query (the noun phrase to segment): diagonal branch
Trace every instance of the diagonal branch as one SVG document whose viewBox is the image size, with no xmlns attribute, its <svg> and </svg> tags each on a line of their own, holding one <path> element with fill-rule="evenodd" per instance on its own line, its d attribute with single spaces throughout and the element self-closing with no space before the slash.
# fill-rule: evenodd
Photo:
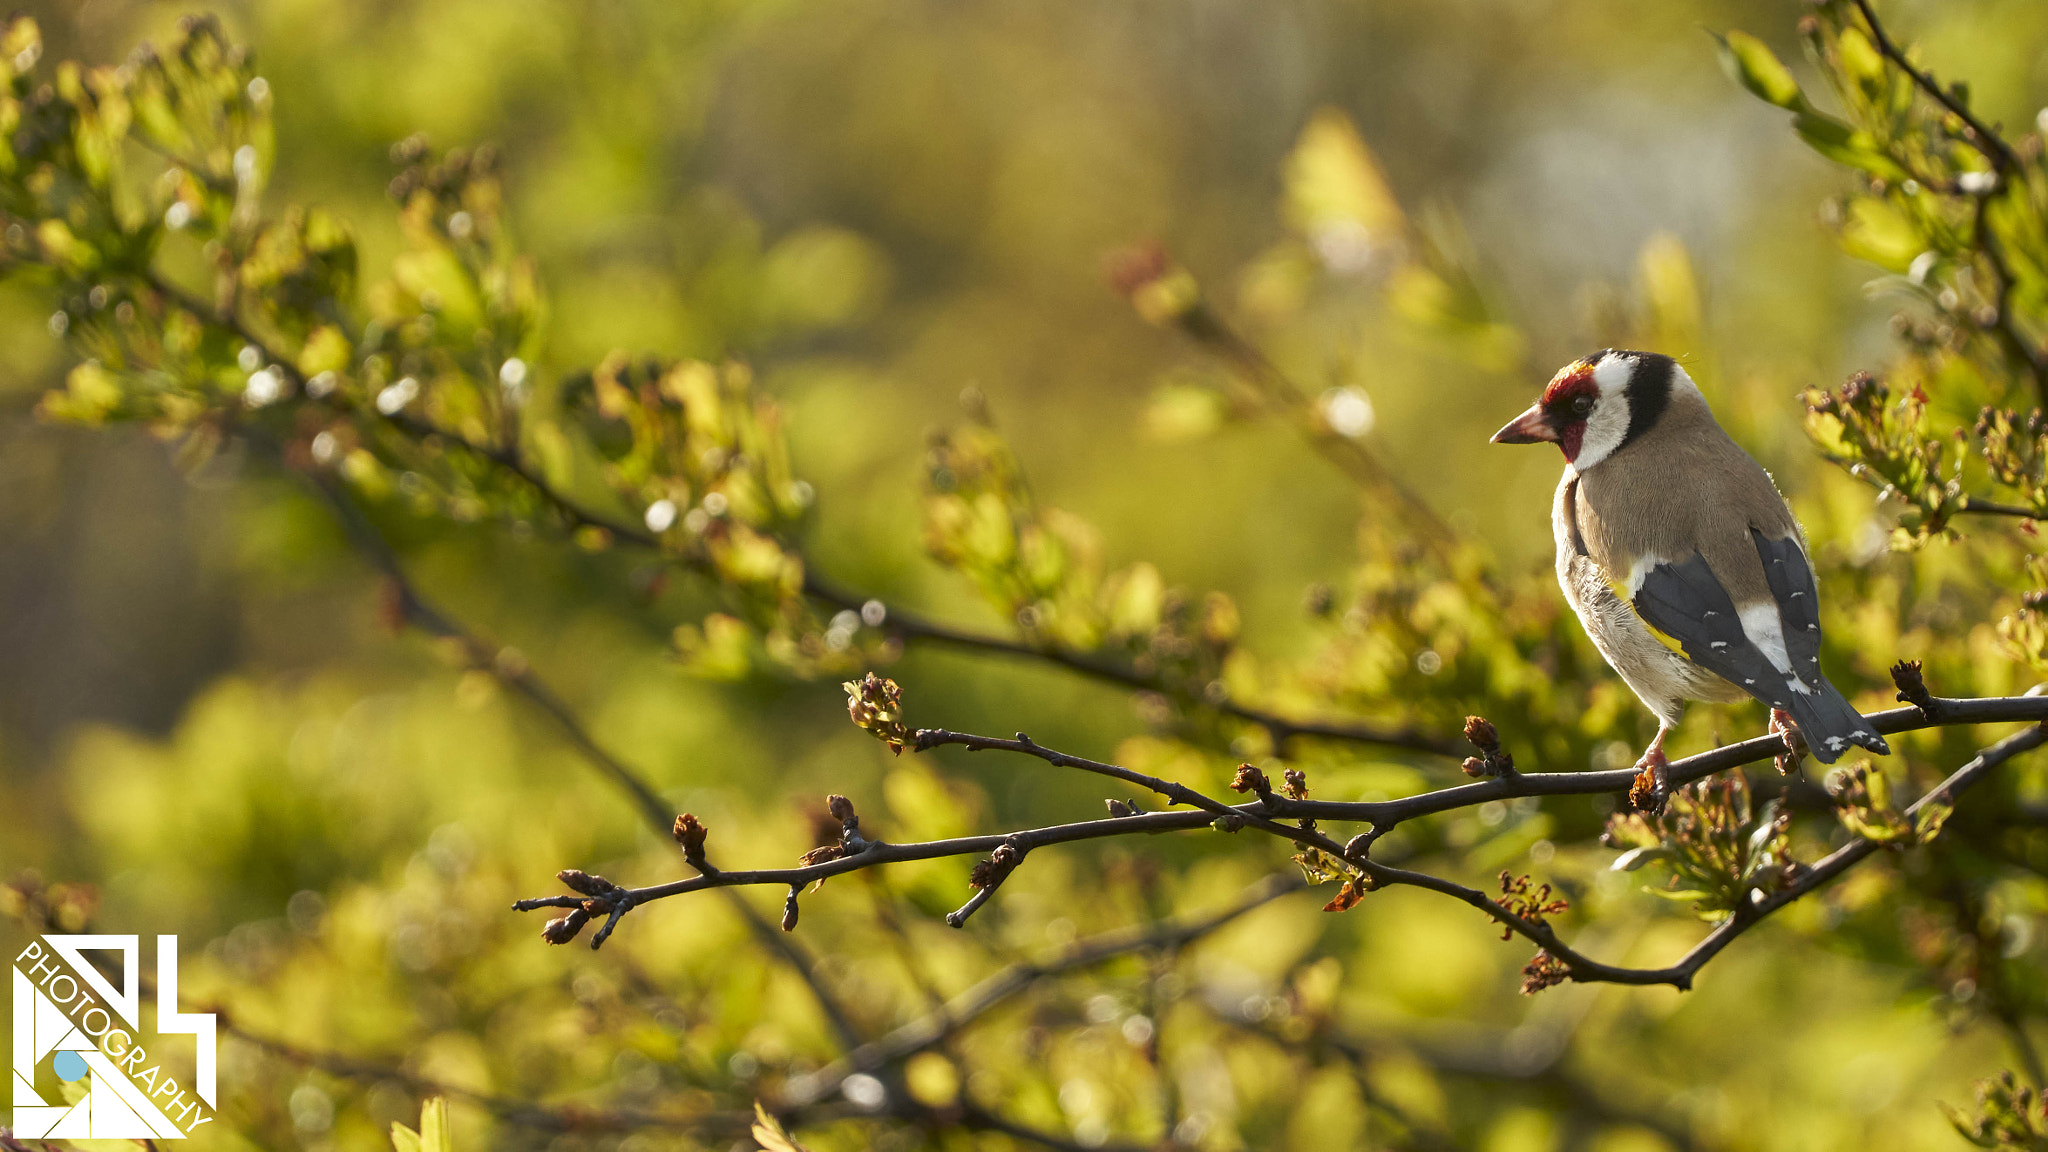
<svg viewBox="0 0 2048 1152">
<path fill-rule="evenodd" d="M 2018 154 L 1996 129 L 1982 122 L 1956 93 L 1943 89 L 1929 73 L 1915 65 L 1883 27 L 1870 0 L 1852 0 L 1871 32 L 1878 52 L 1907 75 L 1918 88 L 1964 125 L 1964 134 L 1993 167 L 1994 178 L 1989 188 L 1965 193 L 1974 196 L 1973 235 L 1982 248 L 1996 282 L 1990 294 L 1997 314 L 1988 326 L 1996 330 L 1998 341 L 2025 366 L 2044 402 L 2048 404 L 2048 353 L 2021 331 L 2013 316 L 2013 295 L 2018 284 L 2000 242 L 1985 219 L 1990 200 L 2010 187 L 2017 178 L 2024 184 L 2024 167 Z"/>
<path fill-rule="evenodd" d="M 907 640 L 921 640 L 965 650 L 1035 660 L 1102 681 L 1140 690 L 1167 692 L 1171 687 L 1158 677 L 1145 675 L 1123 664 L 1085 654 L 957 628 L 846 588 L 815 572 L 807 562 L 802 594 L 833 610 L 860 610 L 871 603 L 882 605 L 885 632 Z M 413 442 L 431 439 L 459 450 L 499 470 L 526 488 L 571 526 L 600 529 L 615 540 L 662 554 L 665 560 L 703 574 L 704 569 L 664 550 L 658 537 L 635 524 L 594 509 L 558 489 L 528 463 L 518 447 L 482 443 L 406 413 L 361 412 L 332 398 L 322 401 L 348 415 L 369 418 Z M 1265 728 L 1277 749 L 1298 736 L 1386 746 L 1442 755 L 1454 755 L 1453 743 L 1409 726 L 1387 726 L 1358 721 L 1297 719 L 1227 700 L 1213 706 L 1218 712 Z M 303 388 L 304 380 L 292 363 L 238 316 L 215 309 L 153 269 L 142 274 L 143 282 L 171 305 L 220 328 L 262 352 L 265 359 Z"/>
<path fill-rule="evenodd" d="M 638 774 L 598 743 L 567 703 L 514 651 L 493 646 L 437 609 L 418 592 L 387 542 L 332 476 L 318 472 L 302 473 L 334 513 L 353 545 L 383 576 L 400 620 L 434 637 L 457 643 L 471 668 L 487 672 L 548 715 L 582 758 L 628 797 L 658 838 L 670 838 L 674 817 L 671 809 Z M 781 958 L 807 983 L 828 1023 L 844 1048 L 855 1048 L 864 1040 L 846 1009 L 817 972 L 817 963 L 745 901 L 735 898 L 728 902 L 760 943 Z"/>
<path fill-rule="evenodd" d="M 2002 177 L 2018 173 L 2022 169 L 2019 157 L 1997 132 L 1983 123 L 1963 101 L 1941 87 L 1930 74 L 1916 66 L 1891 38 L 1876 15 L 1870 0 L 1852 0 L 1870 29 L 1879 52 L 1908 75 L 1918 87 L 1946 110 L 1962 121 L 1972 142 L 1994 166 Z"/>
<path fill-rule="evenodd" d="M 1282 873 L 1255 884 L 1229 906 L 1201 918 L 1158 922 L 1109 932 L 1074 943 L 1057 956 L 1043 961 L 1021 961 L 1000 970 L 932 1011 L 851 1052 L 785 1092 L 790 1104 L 799 1105 L 828 1096 L 850 1074 L 873 1071 L 944 1042 L 986 1013 L 1043 980 L 1134 952 L 1176 947 L 1200 939 L 1253 910 L 1304 887 L 1300 878 Z"/>
</svg>

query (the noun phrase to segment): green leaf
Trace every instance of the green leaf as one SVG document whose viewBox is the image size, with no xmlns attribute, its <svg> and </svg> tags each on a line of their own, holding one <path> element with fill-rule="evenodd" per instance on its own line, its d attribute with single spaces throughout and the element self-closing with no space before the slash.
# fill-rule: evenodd
<svg viewBox="0 0 2048 1152">
<path fill-rule="evenodd" d="M 1714 898 L 1714 893 L 1699 889 L 1656 888 L 1644 889 L 1653 895 L 1676 902 L 1687 901 L 1705 901 Z"/>
<path fill-rule="evenodd" d="M 1914 836 L 1917 843 L 1924 844 L 1937 837 L 1954 810 L 1954 803 L 1945 796 L 1925 802 L 1914 819 Z"/>
<path fill-rule="evenodd" d="M 1891 181 L 1902 181 L 1908 178 L 1906 171 L 1882 151 L 1868 133 L 1860 131 L 1841 121 L 1810 109 L 1800 109 L 1794 121 L 1795 130 L 1808 145 L 1824 157 Z"/>
<path fill-rule="evenodd" d="M 1723 68 L 1734 79 L 1753 94 L 1773 105 L 1795 111 L 1805 108 L 1805 100 L 1797 82 L 1789 70 L 1763 42 L 1746 32 L 1732 31 L 1725 35 L 1715 34 Z"/>
<path fill-rule="evenodd" d="M 1887 68 L 1884 59 L 1867 37 L 1854 27 L 1843 27 L 1836 38 L 1836 55 L 1843 73 L 1869 93 L 1874 95 L 1882 90 L 1887 81 Z"/>
</svg>

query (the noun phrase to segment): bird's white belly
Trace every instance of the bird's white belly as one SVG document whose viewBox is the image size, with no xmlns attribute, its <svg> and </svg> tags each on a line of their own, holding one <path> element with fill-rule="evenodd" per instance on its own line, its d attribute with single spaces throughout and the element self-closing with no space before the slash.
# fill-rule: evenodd
<svg viewBox="0 0 2048 1152">
<path fill-rule="evenodd" d="M 1745 692 L 1723 678 L 1691 662 L 1667 646 L 1652 633 L 1631 606 L 1618 597 L 1597 564 L 1585 556 L 1561 552 L 1557 569 L 1561 589 L 1579 616 L 1597 649 L 1642 701 L 1667 724 L 1676 724 L 1686 699 L 1726 702 L 1747 698 Z"/>
</svg>

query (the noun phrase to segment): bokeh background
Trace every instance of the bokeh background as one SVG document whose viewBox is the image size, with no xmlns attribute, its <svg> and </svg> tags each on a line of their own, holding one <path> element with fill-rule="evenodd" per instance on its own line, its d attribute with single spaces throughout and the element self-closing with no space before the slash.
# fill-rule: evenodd
<svg viewBox="0 0 2048 1152">
<path fill-rule="evenodd" d="M 1377 416 L 1370 443 L 1438 513 L 1518 568 L 1545 565 L 1555 455 L 1485 443 L 1559 364 L 1628 333 L 1660 336 L 1806 516 L 1855 530 L 1856 490 L 1822 471 L 1798 426 L 1797 392 L 1883 361 L 1888 313 L 1820 222 L 1843 178 L 1720 72 L 1707 29 L 1747 28 L 1795 60 L 1799 4 L 1560 0 L 809 3 L 474 0 L 340 4 L 279 0 L 214 9 L 256 56 L 277 107 L 273 203 L 320 203 L 352 222 L 370 270 L 396 251 L 389 148 L 406 135 L 501 150 L 510 220 L 550 294 L 544 371 L 561 376 L 612 351 L 746 360 L 786 410 L 798 468 L 821 495 L 807 550 L 839 578 L 952 621 L 1000 627 L 967 584 L 925 558 L 918 500 L 928 438 L 974 390 L 1029 470 L 1037 497 L 1094 522 L 1110 566 L 1149 559 L 1175 584 L 1228 592 L 1253 652 L 1283 660 L 1314 632 L 1303 591 L 1341 582 L 1358 557 L 1359 492 L 1277 423 L 1239 422 L 1206 433 L 1183 393 L 1217 374 L 1174 332 L 1146 325 L 1106 281 L 1105 253 L 1156 238 L 1310 390 L 1359 389 Z M 231 453 L 189 472 L 142 430 L 56 428 L 28 411 L 69 365 L 41 299 L 18 289 L 0 301 L 0 871 L 97 885 L 105 931 L 181 934 L 204 995 L 307 1047 L 371 1054 L 450 1084 L 663 1109 L 745 1064 L 816 1065 L 829 1042 L 798 984 L 764 964 L 724 965 L 746 935 L 713 904 L 646 909 L 602 952 L 543 948 L 505 903 L 549 891 L 559 865 L 651 883 L 675 866 L 542 717 L 384 620 L 376 577 L 296 486 Z M 1163 1072 L 1203 1114 L 1203 1147 L 1387 1147 L 1374 1093 L 1483 1149 L 1927 1148 L 1956 1141 L 1934 1102 L 1958 1102 L 2005 1057 L 1953 990 L 1831 945 L 1820 905 L 1742 940 L 1691 993 L 1600 987 L 1515 995 L 1524 950 L 1436 896 L 1392 891 L 1342 919 L 1293 896 L 1190 953 L 1190 979 L 1268 997 L 1319 961 L 1373 1059 L 1301 1067 L 1221 1039 Z M 723 861 L 780 863 L 812 842 L 803 804 L 844 791 L 893 839 L 1092 816 L 1101 789 L 1034 766 L 943 755 L 903 761 L 846 724 L 838 683 L 762 675 L 715 684 L 677 668 L 664 615 L 620 595 L 606 561 L 493 530 L 400 525 L 405 561 L 429 596 L 526 657 L 672 804 L 707 816 Z M 1285 860 L 1263 846 L 1201 842 L 1040 852 L 966 934 L 911 924 L 906 937 L 949 991 L 997 961 L 1168 910 L 1213 907 Z M 1463 342 L 1405 323 L 1369 253 L 1311 252 L 1354 273 L 1332 303 L 1289 305 L 1300 231 L 1282 208 L 1287 157 L 1320 109 L 1355 124 L 1406 219 L 1471 275 L 1477 319 Z M 1034 1122 L 1084 1143 L 1142 1138 L 1152 1104 L 1114 1035 L 1155 984 L 1131 967 L 1002 1021 L 985 1044 L 990 1088 Z M 915 649 L 892 669 L 920 721 L 1109 756 L 1146 730 L 1127 693 L 1026 664 Z M 212 1146 L 374 1147 L 418 1106 L 410 1084 L 310 1069 L 230 1044 L 230 1110 Z M 1896 0 L 1885 10 L 1941 76 L 1965 76 L 1990 118 L 2028 127 L 2048 97 L 2048 10 L 2022 0 Z M 805 936 L 878 1031 L 915 1009 L 901 963 L 860 943 L 889 899 L 942 909 L 965 894 L 963 861 L 831 884 L 806 903 Z M 53 57 L 112 62 L 171 27 L 183 7 L 92 0 L 35 6 Z M 1600 874 L 1589 849 L 1582 895 L 1604 911 L 1582 939 L 1643 961 L 1675 954 L 1700 928 Z M 1546 834 L 1520 811 L 1466 814 L 1478 872 L 1553 858 Z M 618 1146 L 621 1138 L 533 1134 L 457 1100 L 462 1146 Z M 1391 790 L 1444 782 L 1446 769 L 1352 754 L 1356 779 Z M 848 1129 L 818 1147 L 919 1146 L 920 1135 Z M 1015 1050 L 1027 1031 L 1071 1024 L 1071 1037 Z M 1495 1076 L 1455 1071 L 1473 1051 L 1498 1057 Z"/>
</svg>

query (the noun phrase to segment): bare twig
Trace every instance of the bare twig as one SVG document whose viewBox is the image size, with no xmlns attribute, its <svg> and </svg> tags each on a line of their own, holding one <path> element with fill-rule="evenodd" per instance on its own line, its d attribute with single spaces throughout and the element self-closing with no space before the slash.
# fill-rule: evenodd
<svg viewBox="0 0 2048 1152">
<path fill-rule="evenodd" d="M 1331 430 L 1315 415 L 1313 402 L 1276 364 L 1204 302 L 1197 301 L 1177 318 L 1177 326 L 1195 342 L 1215 354 L 1248 381 L 1268 404 L 1279 407 L 1316 451 L 1356 482 L 1379 495 L 1392 497 L 1400 513 L 1433 548 L 1442 549 L 1456 539 L 1455 534 L 1418 495 L 1360 441 Z"/>
<path fill-rule="evenodd" d="M 1270 806 L 1278 816 L 1371 822 L 1381 832 L 1409 819 L 1493 800 L 1532 795 L 1624 794 L 1637 776 L 1633 768 L 1606 771 L 1531 773 L 1480 781 L 1388 801 L 1350 802 L 1298 800 L 1276 797 Z M 2048 720 L 2048 697 L 2021 696 L 1968 699 L 1936 698 L 1942 711 L 1939 720 L 1931 719 L 1916 706 L 1868 714 L 1866 718 L 1881 735 L 1949 725 Z M 1669 779 L 1673 788 L 1734 767 L 1769 759 L 1785 749 L 1781 737 L 1767 734 L 1671 762 Z"/>
<path fill-rule="evenodd" d="M 1869 0 L 1852 0 L 1870 29 L 1879 52 L 1908 75 L 1918 87 L 1949 112 L 1962 121 L 1971 140 L 1994 166 L 2001 176 L 2008 176 L 2020 171 L 2021 163 L 2016 153 L 1995 131 L 1980 121 L 1965 103 L 1939 85 L 1930 74 L 1915 65 L 1890 37 L 1879 20 Z"/>
<path fill-rule="evenodd" d="M 871 603 L 883 604 L 884 632 L 908 640 L 921 640 L 966 650 L 1034 660 L 1127 688 L 1168 693 L 1170 686 L 1161 679 L 1094 656 L 966 630 L 927 619 L 911 611 L 843 587 L 806 566 L 803 593 L 831 610 L 859 610 Z M 499 469 L 525 487 L 572 527 L 600 529 L 614 540 L 663 554 L 663 559 L 701 573 L 703 568 L 665 550 L 657 536 L 630 522 L 592 509 L 558 489 L 527 463 L 517 445 L 501 446 L 481 443 L 402 412 L 393 414 L 359 412 L 349 407 L 346 414 L 367 417 L 414 442 L 431 438 Z M 1358 721 L 1292 718 L 1229 700 L 1211 705 L 1220 713 L 1264 728 L 1278 749 L 1297 736 L 1378 745 L 1446 755 L 1455 751 L 1453 743 L 1408 726 L 1387 726 Z M 168 302 L 204 322 L 215 324 L 252 346 L 302 388 L 304 381 L 290 362 L 237 316 L 212 308 L 153 269 L 143 275 L 144 282 Z"/>
<path fill-rule="evenodd" d="M 1161 679 L 1091 656 L 1008 638 L 967 631 L 926 619 L 886 603 L 883 628 L 888 634 L 970 650 L 1044 662 L 1099 680 L 1138 690 L 1167 691 Z M 1277 750 L 1294 738 L 1305 737 L 1394 747 L 1447 756 L 1457 754 L 1457 746 L 1451 741 L 1408 726 L 1389 726 L 1357 721 L 1293 718 L 1230 700 L 1210 705 L 1218 712 L 1265 729 Z M 836 609 L 858 609 L 871 599 L 842 588 L 815 574 L 806 574 L 805 593 Z"/>
<path fill-rule="evenodd" d="M 1962 499 L 1958 513 L 1973 514 L 1994 515 L 2028 519 L 2048 519 L 2048 515 L 2037 509 L 1986 500 L 1975 497 L 1967 496 Z"/>
<path fill-rule="evenodd" d="M 752 1114 L 738 1111 L 675 1116 L 629 1110 L 601 1109 L 574 1104 L 540 1105 L 528 1099 L 503 1096 L 408 1072 L 400 1061 L 364 1059 L 304 1047 L 236 1025 L 217 1005 L 213 1009 L 226 1032 L 285 1061 L 348 1079 L 373 1083 L 387 1081 L 403 1084 L 409 1091 L 422 1096 L 443 1095 L 477 1104 L 505 1121 L 532 1128 L 568 1132 L 627 1132 L 645 1129 L 676 1129 L 729 1137 L 746 1132 Z"/>
<path fill-rule="evenodd" d="M 549 715 L 580 756 L 628 797 L 659 838 L 669 837 L 674 812 L 638 774 L 598 743 L 567 703 L 515 651 L 491 645 L 429 603 L 411 581 L 388 544 L 337 481 L 323 472 L 304 474 L 336 516 L 356 550 L 382 574 L 398 614 L 405 623 L 435 637 L 456 642 L 471 667 L 488 673 Z M 728 901 L 758 941 L 789 964 L 809 986 L 830 1027 L 844 1048 L 857 1047 L 864 1039 L 852 1023 L 849 1012 L 817 972 L 817 963 L 741 898 Z"/>
<path fill-rule="evenodd" d="M 799 1105 L 828 1096 L 850 1074 L 873 1071 L 937 1045 L 993 1009 L 1045 979 L 1135 952 L 1180 946 L 1206 936 L 1258 907 L 1305 887 L 1300 877 L 1282 873 L 1255 884 L 1229 906 L 1201 918 L 1159 922 L 1113 931 L 1076 942 L 1049 960 L 1017 962 L 991 975 L 932 1012 L 858 1048 L 812 1075 L 801 1093 L 791 1092 L 789 1102 Z"/>
<path fill-rule="evenodd" d="M 1213 1004 L 1210 1011 L 1225 1022 L 1287 1048 L 1325 1047 L 1341 1055 L 1357 1067 L 1368 1104 L 1388 1114 L 1433 1147 L 1461 1147 L 1446 1133 L 1425 1126 L 1417 1119 L 1372 1090 L 1364 1071 L 1397 1052 L 1420 1059 L 1439 1075 L 1500 1083 L 1524 1083 L 1548 1090 L 1568 1100 L 1574 1111 L 1588 1113 L 1611 1123 L 1638 1125 L 1656 1132 L 1677 1149 L 1693 1149 L 1699 1147 L 1687 1127 L 1654 1110 L 1614 1100 L 1589 1081 L 1561 1067 L 1556 1058 L 1532 1066 L 1507 1057 L 1514 1047 L 1511 1035 L 1490 1035 L 1487 1040 L 1453 1047 L 1410 1038 L 1360 1038 L 1323 1022 L 1302 1041 L 1293 1041 L 1280 1030 L 1240 1012 L 1218 1011 Z"/>
<path fill-rule="evenodd" d="M 1852 0 L 1868 27 L 1878 52 L 1910 78 L 1914 85 L 1962 123 L 1964 135 L 1994 168 L 1994 178 L 1989 188 L 1965 194 L 1974 195 L 1973 230 L 1997 281 L 1990 294 L 1997 314 L 1990 325 L 2002 345 L 2025 367 L 2044 403 L 2048 403 L 2048 353 L 2021 331 L 2013 318 L 2012 297 L 2017 283 L 2001 245 L 1987 225 L 1986 214 L 1990 200 L 2010 188 L 2024 171 L 2019 155 L 1996 130 L 1979 119 L 1957 93 L 1942 88 L 1930 73 L 1916 66 L 1886 31 L 1869 0 Z"/>
<path fill-rule="evenodd" d="M 1143 785 L 1198 811 L 1146 813 L 990 835 L 906 844 L 867 840 L 859 852 L 796 868 L 727 871 L 621 892 L 632 906 L 705 889 L 738 885 L 805 885 L 828 876 L 893 862 L 987 853 L 1007 848 L 1020 854 L 1045 845 L 1212 825 L 1223 831 L 1256 830 L 1317 850 L 1378 886 L 1397 884 L 1423 888 L 1466 903 L 1550 954 L 1576 981 L 1690 987 L 1697 971 L 1732 940 L 1768 914 L 1822 885 L 1875 850 L 1875 842 L 1859 841 L 1822 860 L 1790 887 L 1764 895 L 1726 920 L 1677 963 L 1663 968 L 1633 968 L 1601 962 L 1571 948 L 1541 916 L 1521 914 L 1481 891 L 1435 875 L 1378 863 L 1365 856 L 1369 835 L 1343 846 L 1313 828 L 1282 823 L 1276 815 L 1368 820 L 1377 812 L 1376 832 L 1409 818 L 1506 796 L 1611 792 L 1627 787 L 1631 772 L 1517 775 L 1445 789 L 1400 801 L 1347 805 L 1295 800 L 1269 793 L 1252 803 L 1232 806 L 1176 783 L 1047 749 L 1021 736 L 1015 741 L 928 729 L 917 741 L 920 749 L 948 743 L 1018 753 Z M 1934 796 L 1954 797 L 2007 758 L 2043 742 L 2048 697 L 1941 700 L 1933 715 L 1919 706 L 1869 716 L 1882 732 L 2021 719 L 2036 721 L 2036 726 L 1991 747 L 1908 811 L 1909 817 Z M 1769 735 L 1672 763 L 1674 785 L 1777 754 L 1783 742 Z M 578 895 L 519 900 L 516 910 L 582 907 Z"/>
</svg>

